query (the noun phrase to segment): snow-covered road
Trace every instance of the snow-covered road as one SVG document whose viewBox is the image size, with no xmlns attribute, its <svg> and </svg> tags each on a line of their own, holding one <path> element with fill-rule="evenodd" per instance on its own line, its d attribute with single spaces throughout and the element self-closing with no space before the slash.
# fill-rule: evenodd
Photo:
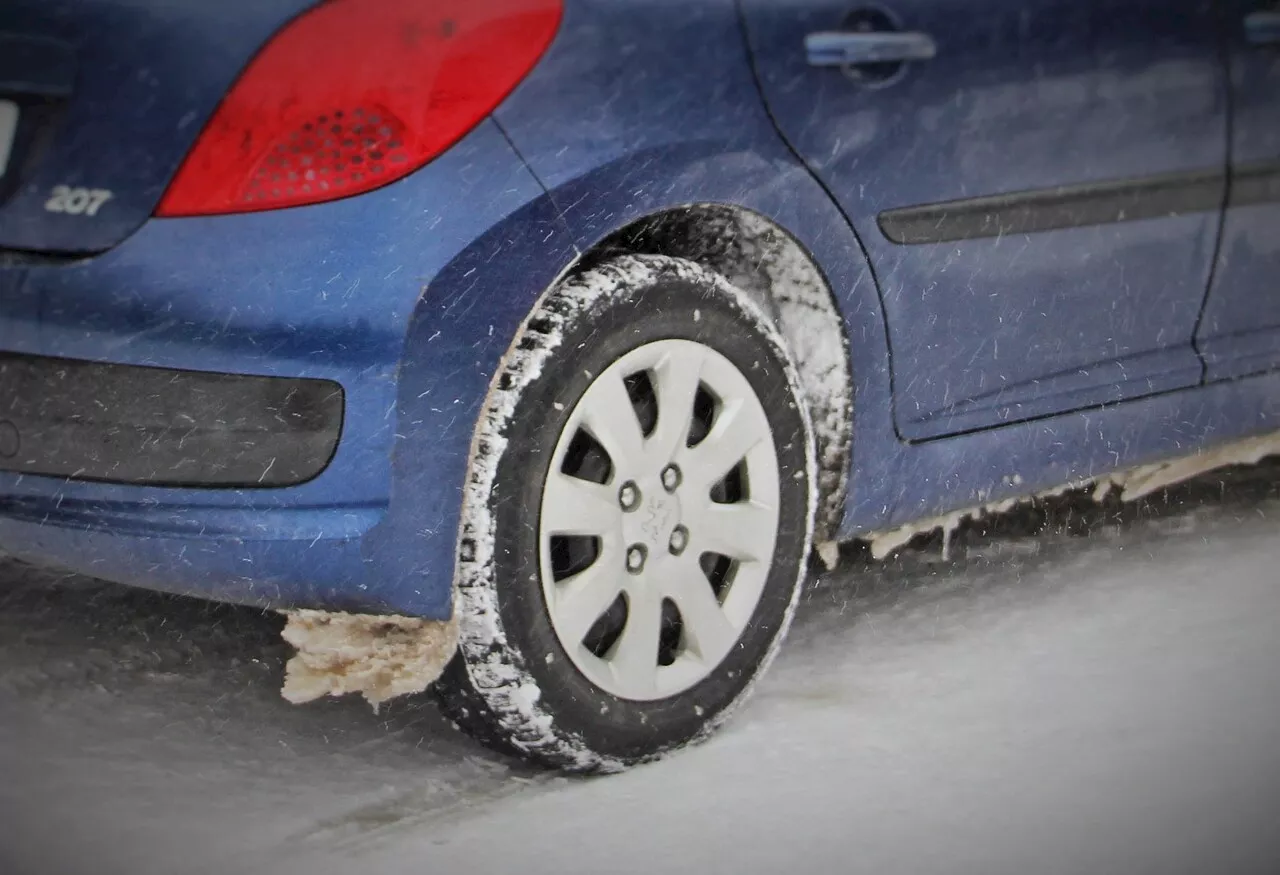
<svg viewBox="0 0 1280 875">
<path fill-rule="evenodd" d="M 485 752 L 451 730 L 427 703 L 400 704 L 375 718 L 360 702 L 330 701 L 297 709 L 277 698 L 284 657 L 278 619 L 0 564 L 0 872 L 5 875 L 449 873 L 876 873 L 1008 875 L 1280 872 L 1280 464 L 1191 483 L 1124 512 L 1063 500 L 1047 516 L 1048 533 L 1030 534 L 1042 515 L 1028 511 L 986 533 L 961 532 L 948 563 L 924 547 L 879 567 L 854 554 L 839 571 L 814 583 L 782 656 L 747 709 L 710 743 L 657 764 L 605 779 L 569 780 L 538 773 Z"/>
</svg>

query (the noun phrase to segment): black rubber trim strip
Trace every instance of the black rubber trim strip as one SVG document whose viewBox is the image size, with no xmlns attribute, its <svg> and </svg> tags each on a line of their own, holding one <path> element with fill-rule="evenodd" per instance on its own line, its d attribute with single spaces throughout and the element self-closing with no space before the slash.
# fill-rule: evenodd
<svg viewBox="0 0 1280 875">
<path fill-rule="evenodd" d="M 326 380 L 215 373 L 95 362 L 0 352 L 0 470 L 121 484 L 206 487 L 280 487 L 301 483 L 318 475 L 332 459 L 341 433 L 345 402 L 340 384 Z"/>
<path fill-rule="evenodd" d="M 1228 208 L 1280 201 L 1280 160 L 1244 164 L 1233 169 L 1231 193 L 1227 204 Z"/>
<path fill-rule="evenodd" d="M 880 228 L 888 239 L 898 244 L 923 244 L 1015 234 L 1171 216 L 1220 209 L 1227 180 L 1223 171 L 1212 170 L 1157 175 L 1136 179 L 1042 189 L 894 209 L 883 212 L 877 217 Z"/>
</svg>

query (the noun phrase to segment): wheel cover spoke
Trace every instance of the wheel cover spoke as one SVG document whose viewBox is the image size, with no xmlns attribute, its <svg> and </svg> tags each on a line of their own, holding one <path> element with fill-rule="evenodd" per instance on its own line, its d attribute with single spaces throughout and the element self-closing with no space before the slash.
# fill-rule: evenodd
<svg viewBox="0 0 1280 875">
<path fill-rule="evenodd" d="M 705 355 L 700 347 L 692 344 L 679 346 L 666 353 L 654 369 L 656 380 L 655 390 L 658 404 L 658 424 L 649 439 L 652 454 L 664 458 L 673 458 L 676 451 L 687 439 L 692 421 L 694 401 L 699 387 Z"/>
<path fill-rule="evenodd" d="M 628 589 L 628 610 L 627 619 L 619 638 L 606 658 L 616 682 L 634 696 L 646 696 L 656 689 L 659 644 L 662 615 L 661 600 L 649 586 L 638 586 Z"/>
<path fill-rule="evenodd" d="M 760 561 L 771 557 L 776 539 L 778 514 L 775 508 L 747 500 L 730 504 L 717 504 L 707 498 L 689 524 L 696 537 L 691 548 L 698 553 L 710 552 L 741 561 Z"/>
<path fill-rule="evenodd" d="M 637 415 L 628 395 L 621 371 L 610 369 L 602 373 L 590 387 L 580 403 L 582 407 L 582 424 L 604 448 L 613 463 L 616 478 L 619 471 L 625 472 L 643 464 L 644 454 L 644 438 Z"/>
<path fill-rule="evenodd" d="M 571 535 L 600 535 L 616 526 L 616 518 L 620 513 L 614 489 L 566 474 L 554 468 L 549 474 L 544 489 L 541 516 L 541 524 L 544 534 Z"/>
<path fill-rule="evenodd" d="M 615 550 L 605 548 L 590 567 L 556 584 L 557 590 L 553 606 L 557 619 L 556 626 L 563 639 L 572 643 L 575 647 L 580 645 L 594 624 L 614 602 L 622 589 L 622 581 L 613 569 L 617 559 Z"/>
<path fill-rule="evenodd" d="M 704 663 L 715 666 L 727 655 L 739 636 L 741 630 L 732 624 L 716 598 L 709 581 L 694 560 L 677 563 L 678 570 L 667 593 L 679 609 L 683 625 L 683 633 L 688 643 Z"/>
<path fill-rule="evenodd" d="M 691 485 L 701 490 L 708 490 L 722 479 L 756 446 L 769 437 L 767 420 L 757 401 L 750 405 L 741 399 L 734 399 L 723 406 L 706 438 L 693 448 L 684 448 L 682 468 Z"/>
</svg>

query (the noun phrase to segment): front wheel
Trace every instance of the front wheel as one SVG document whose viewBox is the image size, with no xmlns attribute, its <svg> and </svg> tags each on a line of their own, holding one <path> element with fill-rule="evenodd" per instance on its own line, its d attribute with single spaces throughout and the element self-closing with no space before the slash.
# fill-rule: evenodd
<svg viewBox="0 0 1280 875">
<path fill-rule="evenodd" d="M 806 567 L 815 506 L 812 441 L 793 366 L 776 329 L 745 295 L 722 278 L 688 262 L 657 256 L 627 256 L 577 274 L 549 293 L 526 321 L 490 391 L 476 435 L 459 547 L 457 590 L 461 652 L 438 685 L 439 699 L 456 721 L 488 743 L 576 771 L 611 770 L 642 761 L 707 734 L 741 698 L 772 656 L 790 620 Z"/>
</svg>

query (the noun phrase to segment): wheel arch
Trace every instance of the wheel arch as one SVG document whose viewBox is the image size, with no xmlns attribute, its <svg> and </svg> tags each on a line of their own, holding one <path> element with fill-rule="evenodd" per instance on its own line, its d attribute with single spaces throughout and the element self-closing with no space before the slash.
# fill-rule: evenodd
<svg viewBox="0 0 1280 875">
<path fill-rule="evenodd" d="M 836 539 L 844 513 L 852 446 L 853 385 L 846 326 L 829 282 L 813 256 L 786 228 L 760 213 L 738 205 L 708 202 L 665 209 L 632 221 L 608 234 L 586 250 L 572 268 L 573 274 L 620 254 L 654 254 L 686 259 L 715 272 L 754 298 L 778 325 L 796 362 L 813 424 L 819 468 L 819 501 L 814 542 L 818 544 Z"/>
</svg>

